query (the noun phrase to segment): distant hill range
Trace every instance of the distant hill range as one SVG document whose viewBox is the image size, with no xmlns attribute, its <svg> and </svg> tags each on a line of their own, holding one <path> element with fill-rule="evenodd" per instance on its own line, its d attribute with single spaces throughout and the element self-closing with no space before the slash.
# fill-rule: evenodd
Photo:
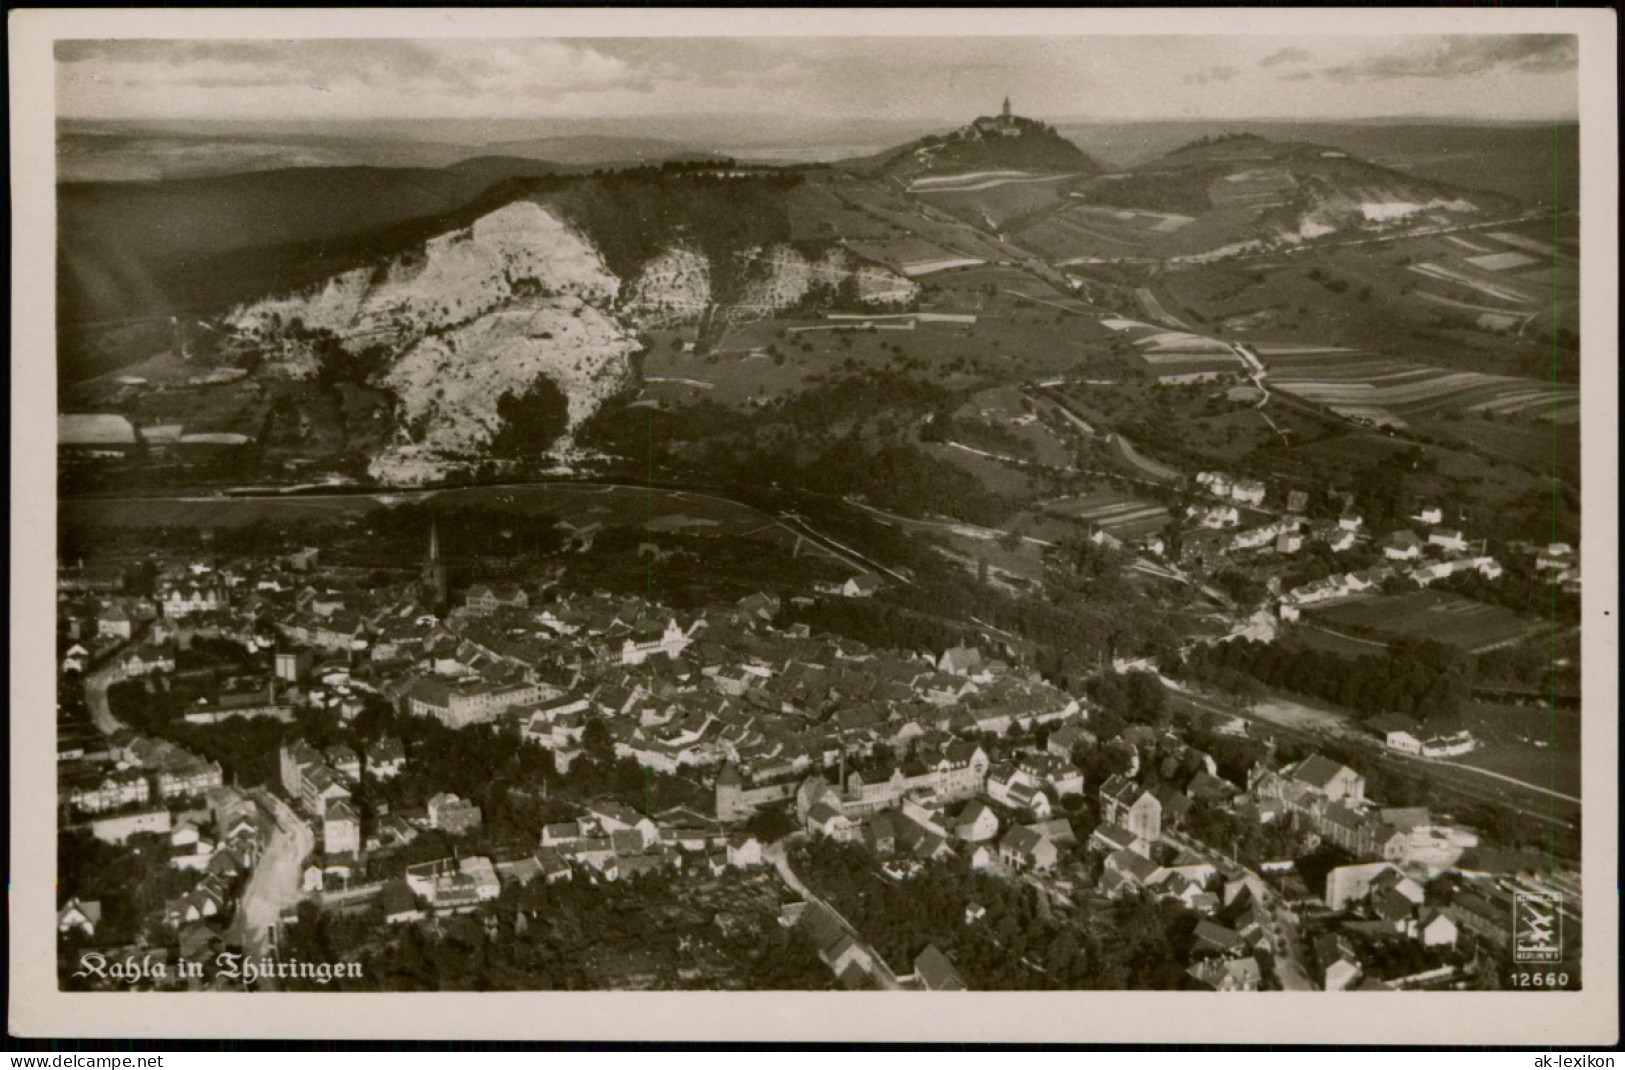
<svg viewBox="0 0 1625 1070">
<path fill-rule="evenodd" d="M 1057 131 L 1114 170 L 1133 168 L 1157 159 L 1188 143 L 1231 133 L 1251 133 L 1273 141 L 1322 145 L 1416 177 L 1512 196 L 1524 204 L 1573 208 L 1579 201 L 1579 126 L 1573 122 L 1473 123 L 1420 119 L 1416 120 L 1297 121 L 1289 120 L 1173 120 L 1149 122 L 1057 122 Z"/>
<path fill-rule="evenodd" d="M 1251 133 L 1202 138 L 1128 171 L 1103 175 L 1077 188 L 1078 198 L 1088 203 L 1198 215 L 1218 209 L 1249 208 L 1282 208 L 1277 218 L 1295 214 L 1322 226 L 1345 226 L 1387 221 L 1407 212 L 1399 206 L 1435 206 L 1453 211 L 1510 210 L 1512 199 L 1417 177 L 1361 160 L 1342 150 L 1322 145 L 1271 141 Z"/>
<path fill-rule="evenodd" d="M 477 128 L 449 131 L 470 140 L 435 137 L 413 138 L 391 128 L 353 132 L 261 129 L 253 124 L 220 126 L 207 123 L 102 123 L 67 119 L 57 125 L 58 182 L 117 182 L 196 178 L 305 167 L 443 168 L 486 156 L 510 156 L 566 167 L 622 166 L 709 156 L 705 145 L 678 139 L 598 134 L 572 134 L 526 137 L 488 135 L 518 133 L 506 125 L 486 132 Z"/>
<path fill-rule="evenodd" d="M 864 264 L 910 278 L 963 263 L 1022 262 L 1037 276 L 1062 281 L 1058 268 L 1090 261 L 1149 261 L 1219 255 L 1374 229 L 1484 221 L 1518 209 L 1515 200 L 1370 162 L 1338 145 L 1219 132 L 1204 134 L 1127 166 L 1108 167 L 1045 122 L 1013 114 L 1007 104 L 999 113 L 865 157 L 788 169 L 742 165 L 690 151 L 687 161 L 618 168 L 579 162 L 608 154 L 681 148 L 677 141 L 621 136 L 516 139 L 490 143 L 496 151 L 431 167 L 309 166 L 161 181 L 65 182 L 58 184 L 59 366 L 66 381 L 98 374 L 164 348 L 172 315 L 216 316 L 249 302 L 298 291 L 348 271 L 390 260 L 524 198 L 538 204 L 586 241 L 625 288 L 610 301 L 650 308 L 667 299 L 676 315 L 699 300 L 781 307 L 789 272 L 836 283 L 859 279 L 883 291 L 895 282 L 857 271 Z M 158 138 L 166 130 L 84 131 L 75 136 Z M 1411 149 L 1419 148 L 1410 128 L 1397 128 Z M 314 144 L 316 135 L 289 131 L 286 136 Z M 1451 145 L 1474 144 L 1465 133 Z"/>
</svg>

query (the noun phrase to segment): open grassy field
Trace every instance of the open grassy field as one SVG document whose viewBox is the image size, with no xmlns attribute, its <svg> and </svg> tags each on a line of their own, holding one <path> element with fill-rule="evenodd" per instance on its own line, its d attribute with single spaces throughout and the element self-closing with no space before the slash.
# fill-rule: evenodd
<svg viewBox="0 0 1625 1070">
<path fill-rule="evenodd" d="M 789 195 L 791 236 L 794 240 L 820 242 L 844 240 L 861 243 L 864 253 L 901 271 L 921 262 L 962 259 L 991 263 L 1031 260 L 1031 255 L 994 237 L 986 221 L 976 218 L 974 226 L 931 202 L 935 199 L 914 197 L 880 182 L 863 182 L 838 171 L 813 173 Z"/>
<path fill-rule="evenodd" d="M 960 430 L 976 430 L 978 424 L 991 426 L 997 430 L 987 436 L 988 442 L 977 442 L 974 436 L 955 435 L 955 441 L 964 441 L 966 445 L 981 446 L 992 452 L 1005 453 L 1004 438 L 1021 451 L 1014 455 L 1050 468 L 1065 469 L 1073 467 L 1073 453 L 1036 414 L 1035 407 L 1016 386 L 999 386 L 979 392 L 954 414 Z"/>
<path fill-rule="evenodd" d="M 1056 263 L 1083 263 L 1121 260 L 1160 259 L 1193 254 L 1222 246 L 1248 235 L 1264 209 L 1256 204 L 1223 204 L 1197 215 L 1075 202 L 1065 209 L 1031 221 L 1015 232 L 1014 239 Z M 1131 179 L 1123 175 L 1103 175 L 1091 180 L 1085 188 Z"/>
<path fill-rule="evenodd" d="M 889 367 L 953 388 L 991 380 L 1007 383 L 1083 372 L 1109 334 L 1091 319 L 1004 290 L 1002 286 L 1023 284 L 1037 295 L 1044 287 L 1024 273 L 1007 267 L 953 271 L 933 277 L 922 296 L 921 320 L 872 319 L 873 329 L 826 317 L 792 317 L 726 325 L 705 354 L 683 351 L 682 343 L 693 339 L 692 329 L 647 332 L 643 368 L 646 396 L 671 405 L 702 398 L 733 406 L 753 405 L 806 388 L 823 378 Z M 974 323 L 929 321 L 933 313 L 974 316 Z"/>
<path fill-rule="evenodd" d="M 1574 485 L 1579 486 L 1581 459 L 1580 446 L 1581 438 L 1579 424 L 1550 425 L 1513 424 L 1506 421 L 1474 420 L 1429 420 L 1415 422 L 1416 430 L 1443 438 L 1460 440 L 1472 448 L 1515 465 L 1531 473 L 1554 474 Z"/>
<path fill-rule="evenodd" d="M 1474 655 L 1538 634 L 1552 626 L 1539 618 L 1522 617 L 1505 609 L 1444 592 L 1426 590 L 1398 595 L 1374 595 L 1351 599 L 1333 606 L 1307 610 L 1307 616 L 1334 629 L 1384 640 L 1415 638 L 1445 643 Z"/>
<path fill-rule="evenodd" d="M 1581 788 L 1580 757 L 1582 742 L 1581 713 L 1576 710 L 1555 710 L 1474 702 L 1464 711 L 1463 722 L 1484 745 L 1481 749 L 1459 759 L 1460 763 L 1492 771 L 1569 795 L 1578 796 Z"/>
<path fill-rule="evenodd" d="M 972 180 L 960 175 L 951 183 L 936 179 L 920 179 L 910 187 L 910 192 L 932 205 L 974 225 L 1002 231 L 1014 224 L 1041 216 L 1067 203 L 1069 187 L 1074 176 L 1064 174 L 1042 175 L 1011 172 L 985 175 Z"/>
</svg>

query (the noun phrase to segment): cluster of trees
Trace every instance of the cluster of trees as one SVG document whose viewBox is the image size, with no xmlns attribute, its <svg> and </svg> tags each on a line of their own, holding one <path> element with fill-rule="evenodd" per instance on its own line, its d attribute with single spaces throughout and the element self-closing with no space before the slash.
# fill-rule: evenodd
<svg viewBox="0 0 1625 1070">
<path fill-rule="evenodd" d="M 1087 686 L 1087 694 L 1098 705 L 1103 721 L 1094 727 L 1101 738 L 1114 738 L 1126 723 L 1162 727 L 1168 722 L 1170 715 L 1166 687 L 1155 673 L 1143 671 L 1132 671 L 1123 673 L 1111 672 L 1102 673 L 1090 679 Z"/>
<path fill-rule="evenodd" d="M 1197 917 L 1177 905 L 1136 898 L 1121 899 L 1079 924 L 1044 912 L 1031 885 L 974 872 L 961 860 L 931 863 L 906 881 L 889 881 L 876 874 L 873 855 L 857 845 L 817 840 L 795 853 L 795 870 L 855 926 L 895 971 L 906 971 L 926 945 L 937 945 L 974 990 L 1077 989 L 1181 989 L 1192 986 L 1185 970 Z M 986 908 L 985 918 L 965 925 L 965 907 L 974 903 Z"/>
<path fill-rule="evenodd" d="M 1558 627 L 1578 626 L 1580 622 L 1580 596 L 1576 593 L 1566 592 L 1551 582 L 1553 574 L 1535 571 L 1532 558 L 1527 555 L 1503 553 L 1496 559 L 1504 562 L 1505 571 L 1499 578 L 1491 580 L 1475 570 L 1459 572 L 1437 583 L 1437 588 L 1520 613 L 1549 619 Z"/>
<path fill-rule="evenodd" d="M 1472 680 L 1471 662 L 1455 649 L 1440 643 L 1409 639 L 1396 642 L 1385 653 L 1349 658 L 1322 650 L 1289 647 L 1243 639 L 1199 647 L 1190 658 L 1189 671 L 1205 683 L 1215 678 L 1217 669 L 1244 672 L 1266 685 L 1318 698 L 1366 715 L 1395 712 L 1422 719 L 1455 716 L 1470 696 Z"/>
<path fill-rule="evenodd" d="M 521 460 L 534 460 L 545 454 L 557 439 L 569 429 L 568 397 L 552 379 L 544 375 L 537 377 L 526 390 L 505 392 L 497 401 L 497 415 L 502 423 L 491 437 L 490 452 L 499 457 Z"/>
<path fill-rule="evenodd" d="M 138 834 L 123 845 L 106 844 L 84 830 L 63 828 L 58 838 L 56 882 L 58 903 L 73 898 L 101 903 L 102 914 L 93 940 L 101 946 L 131 943 L 144 933 L 148 921 L 162 910 L 167 902 L 191 890 L 201 877 L 198 873 L 169 866 L 170 849 L 166 836 L 154 833 Z M 77 954 L 64 955 L 77 970 Z M 76 942 L 70 938 L 68 949 L 71 953 Z"/>
<path fill-rule="evenodd" d="M 275 780 L 278 764 L 277 750 L 281 740 L 295 729 L 291 726 L 269 719 L 232 720 L 219 725 L 190 725 L 181 719 L 182 712 L 199 697 L 199 692 L 182 684 L 159 683 L 149 678 L 115 683 L 108 690 L 109 709 L 115 717 L 141 733 L 159 736 L 190 752 L 220 764 L 227 782 L 237 779 L 247 786 Z"/>
<path fill-rule="evenodd" d="M 705 173 L 714 167 L 681 174 L 652 167 L 600 173 L 588 180 L 569 183 L 556 202 L 592 239 L 612 271 L 623 279 L 635 277 L 643 264 L 680 239 L 697 247 L 711 263 L 713 291 L 723 300 L 729 299 L 750 266 L 735 254 L 749 248 L 763 248 L 790 241 L 793 236 L 785 194 L 804 180 L 800 174 L 776 171 L 740 178 L 722 178 Z"/>
<path fill-rule="evenodd" d="M 1289 858 L 1296 844 L 1296 836 L 1287 822 L 1278 821 L 1267 824 L 1244 820 L 1229 811 L 1209 806 L 1196 805 L 1187 816 L 1182 829 L 1185 835 L 1220 850 L 1253 868 L 1265 862 Z"/>
<path fill-rule="evenodd" d="M 1137 988 L 1177 989 L 1188 985 L 1184 967 L 1197 917 L 1184 909 L 1130 898 L 1119 902 L 1086 927 L 1059 920 L 1042 909 L 1035 888 L 971 871 L 962 860 L 932 863 L 905 881 L 889 881 L 877 875 L 874 856 L 861 846 L 818 839 L 795 852 L 793 863 L 798 874 L 855 926 L 895 972 L 908 972 L 916 955 L 932 944 L 944 953 L 974 990 L 1091 989 Z M 965 909 L 974 902 L 987 910 L 982 920 L 967 925 Z"/>
<path fill-rule="evenodd" d="M 360 961 L 363 977 L 320 986 L 320 990 L 416 991 L 593 990 L 629 984 L 662 989 L 727 987 L 773 990 L 832 988 L 831 974 L 800 935 L 785 931 L 761 911 L 738 924 L 718 926 L 717 911 L 702 904 L 680 878 L 659 873 L 610 884 L 532 882 L 524 887 L 506 886 L 500 899 L 481 913 L 440 919 L 435 925 L 385 926 L 378 908 L 359 914 L 324 913 L 302 903 L 297 922 L 285 929 L 283 957 L 314 961 Z M 289 989 L 318 989 L 313 981 L 288 981 Z"/>
<path fill-rule="evenodd" d="M 1311 267 L 1307 273 L 1307 277 L 1332 293 L 1341 294 L 1346 292 L 1350 286 L 1347 280 L 1330 275 L 1319 267 Z M 1368 298 L 1369 288 L 1364 291 Z"/>
<path fill-rule="evenodd" d="M 398 714 L 381 700 L 372 700 L 350 726 L 307 719 L 299 726 L 305 740 L 321 749 L 343 741 L 359 749 L 366 740 L 389 734 L 403 739 L 409 757 L 403 774 L 386 782 L 364 781 L 359 795 L 364 823 L 380 801 L 397 810 L 422 806 L 437 792 L 452 792 L 482 807 L 483 825 L 467 849 L 534 848 L 544 824 L 568 819 L 576 813 L 575 801 L 610 796 L 640 811 L 651 813 L 679 805 L 709 806 L 709 796 L 693 782 L 644 769 L 631 758 L 617 758 L 607 727 L 598 718 L 588 721 L 583 740 L 584 753 L 571 763 L 568 772 L 559 773 L 551 751 L 523 740 L 512 723 L 491 723 L 452 729 L 435 720 Z"/>
<path fill-rule="evenodd" d="M 818 383 L 775 401 L 758 420 L 772 427 L 790 427 L 800 434 L 829 433 L 830 429 L 864 424 L 883 414 L 912 419 L 932 411 L 953 410 L 963 399 L 961 394 L 928 380 L 883 367 Z"/>
<path fill-rule="evenodd" d="M 880 649 L 938 651 L 974 639 L 961 627 L 881 600 L 823 599 L 811 605 L 791 606 L 784 615 L 784 623 L 807 623 L 815 632 L 840 635 Z"/>
<path fill-rule="evenodd" d="M 955 441 L 990 452 L 1035 461 L 1037 452 L 1032 442 L 1001 424 L 978 418 L 957 418 L 950 414 L 938 412 L 921 428 L 920 436 L 922 441 L 937 442 Z"/>
</svg>

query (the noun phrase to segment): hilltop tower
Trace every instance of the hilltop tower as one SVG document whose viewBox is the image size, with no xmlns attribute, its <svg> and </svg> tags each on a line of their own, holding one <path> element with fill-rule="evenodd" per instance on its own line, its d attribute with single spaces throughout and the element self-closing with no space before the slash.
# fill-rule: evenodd
<svg viewBox="0 0 1625 1070">
<path fill-rule="evenodd" d="M 448 597 L 446 570 L 440 555 L 436 522 L 431 517 L 431 529 L 426 557 L 421 567 L 420 582 L 421 597 L 430 608 L 439 609 L 447 603 Z"/>
<path fill-rule="evenodd" d="M 1011 102 L 1007 95 L 1004 99 L 1001 114 L 1001 118 L 1005 123 L 1009 123 L 1012 118 Z"/>
</svg>

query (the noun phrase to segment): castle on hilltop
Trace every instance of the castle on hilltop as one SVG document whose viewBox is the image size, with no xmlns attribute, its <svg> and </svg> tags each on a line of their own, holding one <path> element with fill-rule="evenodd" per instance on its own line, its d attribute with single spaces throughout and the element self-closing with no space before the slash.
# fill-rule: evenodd
<svg viewBox="0 0 1625 1070">
<path fill-rule="evenodd" d="M 965 132 L 973 137 L 1016 137 L 1022 135 L 1027 127 L 1043 125 L 1031 120 L 1015 116 L 1012 112 L 1010 99 L 1006 96 L 1003 101 L 1001 112 L 996 116 L 986 116 L 977 118 Z"/>
</svg>

